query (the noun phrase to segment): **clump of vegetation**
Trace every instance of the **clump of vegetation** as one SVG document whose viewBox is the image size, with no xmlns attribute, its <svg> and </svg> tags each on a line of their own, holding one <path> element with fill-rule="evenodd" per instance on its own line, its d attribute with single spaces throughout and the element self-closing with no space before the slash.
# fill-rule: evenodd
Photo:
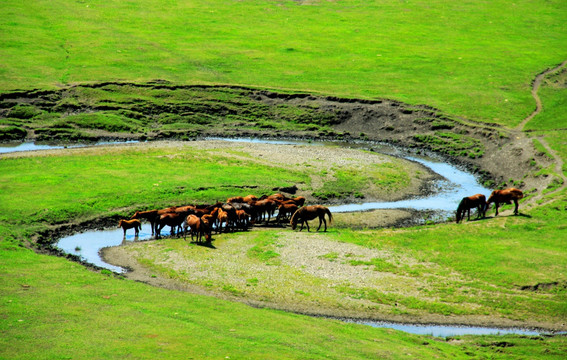
<svg viewBox="0 0 567 360">
<path fill-rule="evenodd" d="M 25 139 L 27 135 L 27 131 L 24 129 L 20 127 L 14 126 L 8 126 L 6 127 L 0 127 L 0 141 L 4 141 L 21 140 Z"/>
<path fill-rule="evenodd" d="M 436 152 L 443 153 L 452 156 L 464 156 L 473 159 L 482 157 L 484 153 L 484 147 L 481 141 L 465 135 L 448 132 L 436 132 L 432 135 L 428 135 L 418 134 L 413 136 L 413 138 L 416 142 L 421 144 Z"/>
</svg>

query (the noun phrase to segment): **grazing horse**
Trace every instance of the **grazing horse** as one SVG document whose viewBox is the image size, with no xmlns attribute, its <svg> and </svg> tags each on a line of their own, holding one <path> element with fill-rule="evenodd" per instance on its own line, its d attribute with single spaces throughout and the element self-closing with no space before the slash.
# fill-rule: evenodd
<svg viewBox="0 0 567 360">
<path fill-rule="evenodd" d="M 485 217 L 486 197 L 482 194 L 475 194 L 475 195 L 463 198 L 459 204 L 456 213 L 456 222 L 458 223 L 464 219 L 465 213 L 467 213 L 467 220 L 470 221 L 470 209 L 477 207 L 477 219 Z"/>
<path fill-rule="evenodd" d="M 126 230 L 129 229 L 134 228 L 135 230 L 135 236 L 138 236 L 141 229 L 141 223 L 138 219 L 134 219 L 132 220 L 120 220 L 118 226 L 118 227 L 122 227 L 124 232 L 124 238 L 126 235 Z"/>
<path fill-rule="evenodd" d="M 293 215 L 290 222 L 292 229 L 295 230 L 297 226 L 298 222 L 301 222 L 301 227 L 299 231 L 303 231 L 302 230 L 305 223 L 309 232 L 310 230 L 308 220 L 312 220 L 318 217 L 319 219 L 319 226 L 317 229 L 318 232 L 323 222 L 325 225 L 325 233 L 327 230 L 327 223 L 325 219 L 325 214 L 327 214 L 329 218 L 329 225 L 332 221 L 332 216 L 330 211 L 328 208 L 321 205 L 312 205 L 299 208 Z"/>
<path fill-rule="evenodd" d="M 486 206 L 486 210 L 488 210 L 492 202 L 496 203 L 495 204 L 495 216 L 499 215 L 498 214 L 498 208 L 500 203 L 504 203 L 509 204 L 513 201 L 515 205 L 514 215 L 518 215 L 518 200 L 522 199 L 525 196 L 521 190 L 514 188 L 510 188 L 502 190 L 494 190 L 491 194 L 487 201 Z"/>
<path fill-rule="evenodd" d="M 210 236 L 208 236 L 208 230 L 203 220 L 195 215 L 191 214 L 186 217 L 183 223 L 184 240 L 186 238 L 187 228 L 191 228 L 190 229 L 191 240 L 192 242 L 195 234 L 198 242 L 202 242 L 201 241 L 204 234 L 206 240 L 210 242 Z"/>
</svg>

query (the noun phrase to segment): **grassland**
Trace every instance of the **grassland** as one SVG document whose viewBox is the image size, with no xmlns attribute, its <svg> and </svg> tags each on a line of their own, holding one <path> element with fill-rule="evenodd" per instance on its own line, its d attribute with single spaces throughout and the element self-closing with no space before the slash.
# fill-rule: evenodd
<svg viewBox="0 0 567 360">
<path fill-rule="evenodd" d="M 44 92 L 84 83 L 123 82 L 183 85 L 240 85 L 253 88 L 367 99 L 395 99 L 413 105 L 426 104 L 455 119 L 502 125 L 502 134 L 518 125 L 535 107 L 530 91 L 533 77 L 567 59 L 567 8 L 562 0 L 474 2 L 426 1 L 183 1 L 5 1 L 0 4 L 0 94 L 9 96 L 19 90 Z M 186 181 L 193 172 L 217 174 L 211 161 L 191 164 L 167 151 L 145 149 L 139 152 L 86 156 L 81 150 L 65 155 L 0 160 L 0 358 L 283 358 L 423 358 L 564 359 L 567 349 L 565 337 L 465 337 L 439 339 L 262 309 L 200 295 L 161 289 L 88 269 L 66 259 L 42 254 L 35 241 L 49 234 L 103 218 L 123 215 L 134 207 L 165 205 L 179 199 L 201 201 L 217 200 L 251 179 L 248 159 L 223 163 L 232 172 L 209 187 Z M 418 297 L 399 292 L 394 295 L 359 287 L 336 287 L 346 297 L 377 304 L 396 316 L 460 314 L 564 326 L 566 321 L 564 236 L 566 219 L 565 175 L 567 167 L 565 70 L 548 75 L 539 92 L 544 110 L 524 127 L 538 150 L 553 163 L 532 176 L 553 179 L 528 207 L 522 204 L 523 217 L 504 217 L 460 225 L 446 224 L 406 229 L 377 229 L 362 231 L 334 227 L 327 236 L 329 242 L 390 254 L 366 259 L 343 259 L 338 251 L 324 251 L 316 260 L 415 280 L 430 276 L 432 283 L 416 289 Z M 190 137 L 206 128 L 210 117 L 160 113 L 165 109 L 156 107 L 153 122 L 138 119 L 134 109 L 103 110 L 104 103 L 87 103 L 104 97 L 87 92 L 78 96 L 93 108 L 89 115 L 73 113 L 76 97 L 59 99 L 60 108 L 21 106 L 0 109 L 0 128 L 3 139 L 20 139 L 31 130 L 45 137 L 71 140 L 97 138 L 105 131 L 150 133 L 158 123 L 161 130 Z M 298 129 L 334 136 L 322 116 L 317 123 L 301 124 L 301 116 L 313 117 L 317 110 L 255 108 L 252 113 L 227 118 L 226 129 L 245 126 L 249 131 Z M 274 245 L 280 232 L 266 233 L 245 254 L 248 260 L 277 267 L 282 249 Z M 262 175 L 254 179 L 259 193 L 297 181 L 310 182 L 300 170 L 290 175 L 253 163 Z M 106 99 L 106 106 L 147 96 L 117 92 Z M 157 254 L 170 255 L 189 251 L 169 239 Z M 149 260 L 145 261 L 155 272 L 178 278 L 186 276 Z M 466 153 L 487 158 L 489 154 L 461 136 Z M 237 283 L 225 282 L 220 291 L 235 296 L 243 291 Z M 264 287 L 260 277 L 249 275 L 242 289 Z M 345 182 L 325 183 L 327 194 L 335 193 Z M 159 104 L 161 93 L 148 94 L 151 104 Z M 315 297 L 306 289 L 293 296 Z M 406 265 L 398 259 L 411 259 L 416 266 Z M 241 241 L 236 234 L 221 241 Z M 269 117 L 285 118 L 285 122 L 267 121 Z M 353 181 L 353 195 L 361 184 Z M 425 141 L 447 140 L 447 135 Z M 226 108 L 240 108 L 227 102 Z"/>
<path fill-rule="evenodd" d="M 396 3 L 388 1 L 268 1 L 240 2 L 229 0 L 217 1 L 167 2 L 145 0 L 134 2 L 70 2 L 63 1 L 22 3 L 17 1 L 2 1 L 3 18 L 0 23 L 3 45 L 0 50 L 3 63 L 0 69 L 0 90 L 54 87 L 74 83 L 124 80 L 137 82 L 164 79 L 180 84 L 236 84 L 370 98 L 392 98 L 415 104 L 426 104 L 463 117 L 513 126 L 532 111 L 533 105 L 528 86 L 536 74 L 563 61 L 565 56 L 567 12 L 562 1 L 493 1 L 489 3 L 434 1 L 407 1 Z"/>
</svg>

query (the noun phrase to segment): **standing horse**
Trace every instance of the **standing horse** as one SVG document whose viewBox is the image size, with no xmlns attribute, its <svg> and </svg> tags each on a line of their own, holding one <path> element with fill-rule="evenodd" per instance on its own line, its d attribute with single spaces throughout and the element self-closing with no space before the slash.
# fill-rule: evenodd
<svg viewBox="0 0 567 360">
<path fill-rule="evenodd" d="M 470 221 L 470 209 L 477 207 L 477 219 L 485 217 L 486 197 L 482 194 L 477 194 L 469 197 L 464 197 L 459 204 L 456 213 L 456 222 L 459 223 L 464 217 L 465 213 L 467 213 L 467 220 Z"/>
<path fill-rule="evenodd" d="M 321 205 L 312 205 L 299 208 L 293 215 L 290 222 L 292 229 L 295 230 L 297 226 L 298 222 L 301 222 L 301 227 L 299 231 L 302 231 L 304 223 L 309 231 L 310 231 L 308 220 L 312 220 L 318 217 L 319 219 L 319 226 L 317 229 L 318 232 L 323 222 L 325 225 L 325 233 L 327 230 L 327 223 L 325 219 L 325 214 L 327 214 L 329 218 L 329 225 L 332 221 L 332 216 L 330 211 L 328 208 Z"/>
<path fill-rule="evenodd" d="M 295 203 L 284 203 L 278 206 L 278 214 L 276 219 L 276 223 L 279 224 L 281 223 L 281 220 L 287 219 L 287 218 L 295 213 L 299 208 Z"/>
<path fill-rule="evenodd" d="M 171 234 L 172 236 L 176 234 L 179 235 L 181 228 L 181 226 L 187 215 L 188 214 L 171 212 L 161 215 L 156 222 L 156 227 L 155 232 L 158 239 L 161 237 L 161 230 L 166 226 L 171 226 Z"/>
<path fill-rule="evenodd" d="M 514 215 L 518 215 L 518 206 L 519 208 L 518 200 L 522 199 L 525 196 L 521 190 L 514 188 L 510 188 L 502 190 L 494 190 L 491 194 L 487 201 L 486 206 L 486 210 L 488 210 L 492 202 L 496 203 L 495 204 L 495 216 L 499 215 L 498 214 L 498 208 L 500 203 L 504 203 L 509 204 L 513 201 L 515 205 Z"/>
<path fill-rule="evenodd" d="M 153 236 L 156 231 L 156 222 L 159 220 L 160 216 L 166 213 L 175 211 L 176 207 L 169 207 L 169 208 L 158 210 L 140 211 L 136 211 L 134 215 L 130 219 L 145 219 L 149 221 L 151 226 L 151 233 Z"/>
<path fill-rule="evenodd" d="M 139 234 L 140 229 L 141 231 L 141 223 L 138 219 L 134 219 L 132 220 L 120 220 L 118 226 L 118 227 L 122 227 L 124 232 L 124 238 L 126 235 L 126 230 L 129 229 L 134 228 L 135 230 L 135 234 L 136 238 Z"/>
<path fill-rule="evenodd" d="M 207 241 L 210 241 L 209 233 L 203 220 L 195 215 L 191 214 L 186 217 L 183 223 L 184 240 L 186 240 L 187 229 L 190 228 L 191 242 L 193 240 L 195 234 L 197 238 L 197 242 L 201 242 L 203 235 Z"/>
</svg>

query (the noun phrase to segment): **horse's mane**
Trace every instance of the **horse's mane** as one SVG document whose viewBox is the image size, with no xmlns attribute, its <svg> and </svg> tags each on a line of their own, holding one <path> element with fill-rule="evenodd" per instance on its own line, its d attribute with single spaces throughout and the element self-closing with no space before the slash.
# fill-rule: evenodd
<svg viewBox="0 0 567 360">
<path fill-rule="evenodd" d="M 299 216 L 300 210 L 304 208 L 299 208 L 299 209 L 295 211 L 291 218 L 290 223 L 291 224 L 297 224 L 298 219 L 297 219 Z"/>
<path fill-rule="evenodd" d="M 465 209 L 466 203 L 468 202 L 468 198 L 466 197 L 464 197 L 460 202 L 457 209 L 457 213 L 458 212 L 462 210 Z"/>
</svg>

